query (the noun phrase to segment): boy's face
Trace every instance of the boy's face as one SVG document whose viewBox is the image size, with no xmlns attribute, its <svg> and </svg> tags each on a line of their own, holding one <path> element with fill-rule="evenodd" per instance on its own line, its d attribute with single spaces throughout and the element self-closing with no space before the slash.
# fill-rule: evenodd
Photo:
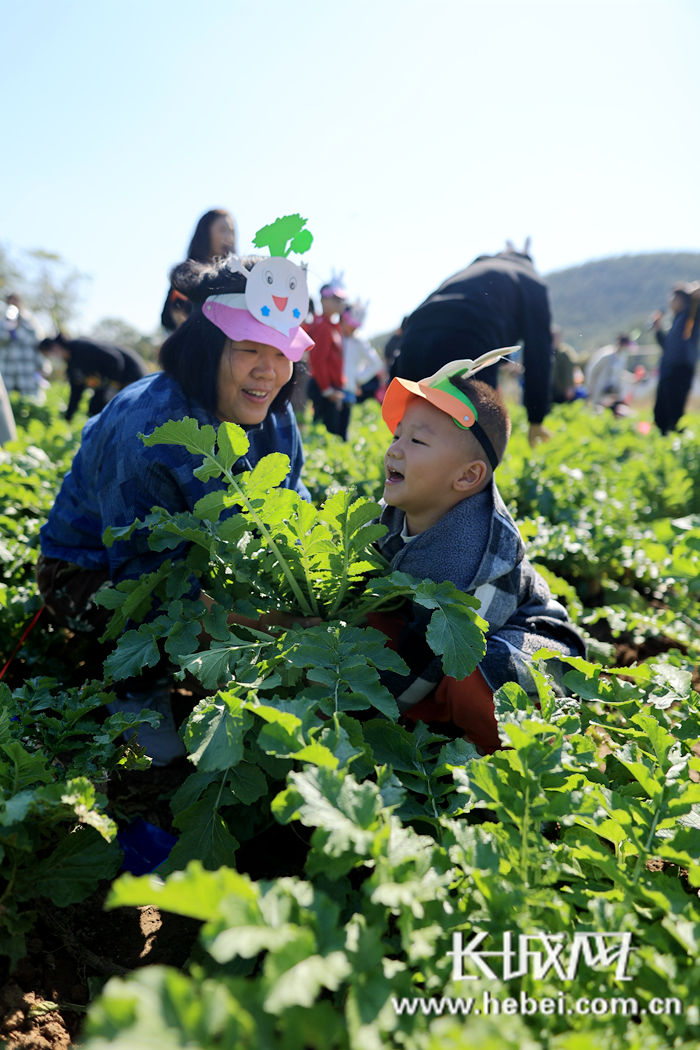
<svg viewBox="0 0 700 1050">
<path fill-rule="evenodd" d="M 329 296 L 322 296 L 321 301 L 323 315 L 329 318 L 337 314 L 340 314 L 344 308 L 345 304 L 343 299 L 336 295 Z"/>
<path fill-rule="evenodd" d="M 386 480 L 383 494 L 386 504 L 405 510 L 410 533 L 422 531 L 432 525 L 459 501 L 477 490 L 486 475 L 486 467 L 471 436 L 458 428 L 450 417 L 421 398 L 411 398 L 385 455 Z"/>
</svg>

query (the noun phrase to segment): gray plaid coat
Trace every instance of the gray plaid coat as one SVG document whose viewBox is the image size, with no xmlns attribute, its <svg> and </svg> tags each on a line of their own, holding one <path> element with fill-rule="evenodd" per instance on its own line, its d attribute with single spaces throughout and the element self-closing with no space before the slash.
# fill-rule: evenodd
<svg viewBox="0 0 700 1050">
<path fill-rule="evenodd" d="M 405 519 L 404 512 L 395 507 L 385 507 L 379 520 L 389 528 L 387 534 L 377 542 L 379 549 L 390 562 L 392 569 L 437 582 L 451 581 L 461 590 L 478 598 L 482 604 L 478 612 L 489 624 L 486 640 L 486 651 L 479 668 L 493 692 L 508 681 L 517 681 L 529 694 L 537 693 L 527 661 L 536 650 L 544 647 L 557 650 L 566 655 L 586 655 L 583 639 L 571 622 L 564 606 L 554 599 L 546 583 L 526 558 L 524 543 L 492 479 L 490 490 L 492 513 L 486 546 L 475 573 L 465 571 L 463 552 L 474 533 L 474 511 L 469 498 L 458 503 L 433 526 L 407 543 L 401 537 Z M 386 675 L 386 683 L 394 695 L 401 710 L 406 710 L 433 690 L 444 674 L 440 660 L 428 648 L 424 635 L 432 612 L 412 604 L 409 620 L 399 642 L 399 652 L 411 670 L 410 676 Z M 547 670 L 554 675 L 556 691 L 564 692 L 558 681 L 560 669 L 550 663 Z"/>
</svg>

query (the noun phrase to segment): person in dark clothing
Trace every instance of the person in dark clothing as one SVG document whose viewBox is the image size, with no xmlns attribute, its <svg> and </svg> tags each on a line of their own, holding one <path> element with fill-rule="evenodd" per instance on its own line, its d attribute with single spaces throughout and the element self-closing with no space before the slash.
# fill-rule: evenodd
<svg viewBox="0 0 700 1050">
<path fill-rule="evenodd" d="M 407 322 L 408 318 L 404 317 L 399 325 L 390 335 L 384 347 L 384 357 L 386 369 L 390 370 L 396 357 L 400 352 L 404 328 Z"/>
<path fill-rule="evenodd" d="M 524 388 L 523 398 L 529 421 L 529 440 L 531 446 L 550 437 L 542 423 L 550 408 L 552 359 L 551 317 L 547 286 L 538 274 L 528 253 L 529 242 L 519 253 L 509 241 L 506 250 L 491 256 L 479 256 L 468 267 L 446 279 L 405 321 L 400 349 L 391 369 L 391 376 L 416 381 L 455 358 L 474 359 L 499 346 L 523 342 Z M 482 372 L 483 380 L 496 388 L 498 380 L 497 363 Z"/>
<path fill-rule="evenodd" d="M 558 404 L 567 403 L 581 397 L 581 388 L 582 374 L 575 349 L 563 340 L 561 327 L 553 324 L 552 329 L 553 357 L 552 376 L 552 401 Z"/>
<path fill-rule="evenodd" d="M 692 384 L 698 357 L 698 340 L 700 329 L 698 318 L 698 307 L 700 300 L 700 283 L 678 285 L 673 288 L 670 303 L 673 319 L 669 330 L 665 333 L 661 327 L 663 313 L 656 311 L 652 316 L 652 325 L 662 351 L 654 412 L 654 420 L 662 434 L 675 430 L 679 420 L 684 413 L 687 400 Z"/>
<path fill-rule="evenodd" d="M 187 251 L 186 259 L 204 263 L 210 263 L 217 259 L 225 258 L 229 253 L 236 251 L 236 232 L 234 219 L 226 209 L 213 209 L 206 212 L 198 221 Z M 161 313 L 161 325 L 169 332 L 175 331 L 187 318 L 191 311 L 191 304 L 188 299 L 171 285 Z"/>
<path fill-rule="evenodd" d="M 70 387 L 70 395 L 64 418 L 70 421 L 75 413 L 85 390 L 92 389 L 93 393 L 88 406 L 88 415 L 93 416 L 99 413 L 108 401 L 120 390 L 148 374 L 148 368 L 140 356 L 131 350 L 86 339 L 69 340 L 60 334 L 43 340 L 39 345 L 40 352 L 63 360 L 66 364 L 66 374 Z"/>
</svg>

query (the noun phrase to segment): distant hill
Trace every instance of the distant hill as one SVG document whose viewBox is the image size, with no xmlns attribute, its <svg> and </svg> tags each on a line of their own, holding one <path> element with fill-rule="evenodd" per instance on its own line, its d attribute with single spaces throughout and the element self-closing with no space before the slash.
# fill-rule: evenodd
<svg viewBox="0 0 700 1050">
<path fill-rule="evenodd" d="M 549 287 L 553 319 L 563 330 L 563 339 L 585 355 L 597 347 L 613 341 L 617 333 L 628 332 L 637 336 L 640 343 L 655 344 L 653 334 L 647 331 L 648 316 L 656 309 L 667 310 L 670 290 L 675 283 L 700 279 L 700 253 L 678 253 L 667 252 L 609 257 L 544 275 Z"/>
</svg>

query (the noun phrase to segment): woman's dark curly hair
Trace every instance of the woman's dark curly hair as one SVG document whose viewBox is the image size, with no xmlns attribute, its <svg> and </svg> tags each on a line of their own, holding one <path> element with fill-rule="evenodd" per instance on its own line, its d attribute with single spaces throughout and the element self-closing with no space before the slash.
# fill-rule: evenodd
<svg viewBox="0 0 700 1050">
<path fill-rule="evenodd" d="M 206 318 L 201 308 L 208 296 L 244 292 L 247 278 L 240 272 L 230 270 L 224 263 L 206 264 L 188 260 L 179 264 L 171 271 L 170 280 L 173 287 L 187 297 L 194 304 L 189 318 L 166 339 L 161 348 L 159 357 L 163 370 L 177 381 L 188 396 L 196 400 L 209 411 L 215 414 L 218 402 L 217 378 L 220 361 L 227 339 L 226 334 Z M 280 391 L 270 407 L 271 412 L 283 411 L 289 401 L 296 382 L 298 369 L 295 362 L 291 379 Z M 252 256 L 241 259 L 242 266 L 249 271 L 259 257 Z"/>
</svg>

